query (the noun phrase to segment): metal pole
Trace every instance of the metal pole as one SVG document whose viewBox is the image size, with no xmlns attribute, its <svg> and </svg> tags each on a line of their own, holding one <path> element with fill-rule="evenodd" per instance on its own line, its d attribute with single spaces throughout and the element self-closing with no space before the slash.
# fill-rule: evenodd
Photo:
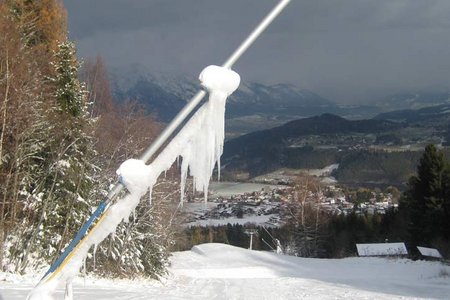
<svg viewBox="0 0 450 300">
<path fill-rule="evenodd" d="M 145 151 L 140 158 L 140 159 L 147 163 L 159 149 L 172 135 L 179 126 L 199 104 L 206 94 L 205 90 L 200 90 L 174 118 L 158 137 Z M 226 61 L 222 66 L 230 69 L 233 65 L 261 34 L 281 12 L 291 0 L 281 0 L 276 7 L 274 7 L 271 11 L 242 43 Z M 107 197 L 110 201 L 122 190 L 124 186 L 118 182 L 108 194 Z"/>
<path fill-rule="evenodd" d="M 86 233 L 95 220 L 107 210 L 112 201 L 123 189 L 124 187 L 119 181 L 110 191 L 105 199 L 100 204 L 94 213 L 82 227 L 60 257 L 56 261 L 40 281 L 39 285 L 52 273 L 57 271 L 63 264 L 66 261 L 69 254 L 76 246 L 86 238 Z M 158 137 L 146 150 L 140 158 L 140 159 L 147 163 L 158 150 L 172 135 L 179 126 L 189 115 L 201 101 L 207 93 L 201 89 L 177 115 Z M 230 68 L 249 47 L 264 30 L 276 17 L 291 0 L 281 0 L 277 6 L 272 10 L 238 48 L 227 60 L 223 65 L 224 67 Z M 251 245 L 252 243 L 252 235 L 251 237 Z"/>
<path fill-rule="evenodd" d="M 278 3 L 278 5 L 272 9 L 269 13 L 253 31 L 239 47 L 227 60 L 222 66 L 227 68 L 231 68 L 232 66 L 242 55 L 253 43 L 261 34 L 272 22 L 282 11 L 289 3 L 292 0 L 283 0 Z"/>
</svg>

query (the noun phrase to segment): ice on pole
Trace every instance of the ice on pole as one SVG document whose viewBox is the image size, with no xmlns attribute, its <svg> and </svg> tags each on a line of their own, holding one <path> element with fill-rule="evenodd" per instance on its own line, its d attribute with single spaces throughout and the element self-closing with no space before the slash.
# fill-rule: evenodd
<svg viewBox="0 0 450 300">
<path fill-rule="evenodd" d="M 201 73 L 199 77 L 202 84 L 209 92 L 209 100 L 192 117 L 151 164 L 147 166 L 142 160 L 130 159 L 121 164 L 117 172 L 120 182 L 126 187 L 129 192 L 124 198 L 117 200 L 103 216 L 92 230 L 88 238 L 78 245 L 78 249 L 73 256 L 67 259 L 67 263 L 55 276 L 52 280 L 42 283 L 31 292 L 28 299 L 33 300 L 50 299 L 57 287 L 69 284 L 79 272 L 90 249 L 101 243 L 109 234 L 113 233 L 122 221 L 126 221 L 139 203 L 140 199 L 152 188 L 160 174 L 169 169 L 178 157 L 182 157 L 181 170 L 181 191 L 183 196 L 186 180 L 188 175 L 192 176 L 195 190 L 204 192 L 206 198 L 209 182 L 216 164 L 220 170 L 220 157 L 223 151 L 225 102 L 228 96 L 238 88 L 240 81 L 240 76 L 235 72 L 227 68 L 216 66 L 208 66 Z"/>
<path fill-rule="evenodd" d="M 127 218 L 147 189 L 151 191 L 154 184 L 163 170 L 167 170 L 180 155 L 183 159 L 182 167 L 181 202 L 183 198 L 185 182 L 189 173 L 194 177 L 194 189 L 204 191 L 206 201 L 209 179 L 217 162 L 220 171 L 220 163 L 219 159 L 223 145 L 223 122 L 226 97 L 238 87 L 240 79 L 238 74 L 234 73 L 230 69 L 239 58 L 292 0 L 281 0 L 240 45 L 225 62 L 222 67 L 210 66 L 203 71 L 200 77 L 203 85 L 210 93 L 210 101 L 203 105 L 163 152 L 152 164 L 150 169 L 145 165 L 181 125 L 202 100 L 207 92 L 199 91 L 177 115 L 158 137 L 146 150 L 141 157 L 142 163 L 131 161 L 126 162 L 118 171 L 122 183 L 117 183 L 110 191 L 105 199 L 79 231 L 66 250 L 52 266 L 29 296 L 29 299 L 51 299 L 49 295 L 60 282 L 65 282 L 70 286 L 71 280 L 79 271 L 81 264 L 81 258 L 85 258 L 89 249 L 100 242 L 110 233 L 115 231 L 117 225 L 123 220 Z M 125 185 L 131 193 L 111 206 L 112 202 L 122 190 Z M 143 172 L 143 177 L 136 176 L 137 168 Z M 119 210 L 122 204 L 128 210 Z M 199 136 L 191 137 L 196 131 Z M 65 295 L 68 300 L 72 295 Z M 67 266 L 73 264 L 69 271 Z M 224 110 L 219 114 L 216 110 Z M 202 148 L 201 143 L 206 141 Z M 215 99 L 217 103 L 211 104 Z M 96 219 L 95 225 L 91 226 Z M 218 117 L 214 119 L 212 115 Z"/>
<path fill-rule="evenodd" d="M 181 167 L 181 202 L 183 199 L 186 179 L 189 173 L 193 178 L 194 190 L 204 192 L 206 200 L 209 181 L 216 163 L 220 174 L 220 157 L 223 152 L 225 103 L 228 96 L 238 88 L 240 81 L 240 76 L 235 72 L 227 68 L 216 66 L 208 66 L 201 73 L 199 77 L 202 84 L 209 92 L 209 101 L 203 105 L 172 140 L 159 156 L 155 159 L 151 166 L 158 170 L 167 170 L 179 156 L 182 158 Z"/>
</svg>

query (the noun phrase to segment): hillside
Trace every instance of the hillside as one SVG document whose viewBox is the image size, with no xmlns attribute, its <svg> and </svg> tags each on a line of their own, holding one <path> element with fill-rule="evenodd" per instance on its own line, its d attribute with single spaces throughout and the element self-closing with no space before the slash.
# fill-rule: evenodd
<svg viewBox="0 0 450 300">
<path fill-rule="evenodd" d="M 377 137 L 402 128 L 402 124 L 384 120 L 349 120 L 329 114 L 292 121 L 281 126 L 248 134 L 226 142 L 224 149 L 225 172 L 231 173 L 243 171 L 249 172 L 251 176 L 257 176 L 281 167 L 296 168 L 306 168 L 310 169 L 321 168 L 332 164 L 342 162 L 342 166 L 346 166 L 345 159 L 351 159 L 353 153 L 364 150 L 376 141 Z M 380 177 L 385 179 L 386 175 L 381 172 Z"/>
<path fill-rule="evenodd" d="M 415 123 L 428 121 L 441 122 L 448 122 L 450 119 L 450 104 L 441 104 L 443 105 L 430 106 L 418 109 L 413 109 L 397 110 L 380 114 L 374 117 L 374 119 L 383 120 L 392 120 L 406 122 L 411 123 Z"/>
<path fill-rule="evenodd" d="M 268 252 L 253 251 L 222 244 L 204 244 L 195 247 L 190 251 L 172 253 L 169 275 L 161 283 L 144 279 L 131 281 L 123 280 L 112 280 L 89 278 L 85 280 L 78 278 L 74 284 L 74 298 L 79 300 L 104 299 L 112 300 L 125 299 L 145 300 L 150 298 L 159 299 L 284 299 L 410 299 L 423 298 L 446 299 L 450 292 L 450 268 L 437 262 L 413 261 L 402 259 L 363 258 L 329 259 L 311 259 L 280 255 Z M 12 275 L 0 273 L 2 284 L 0 291 L 1 296 L 8 300 L 23 300 L 37 277 Z M 62 289 L 57 295 L 62 298 Z"/>
<path fill-rule="evenodd" d="M 389 111 L 411 109 L 419 109 L 431 106 L 435 106 L 450 103 L 450 92 L 446 89 L 436 88 L 431 90 L 403 92 L 404 93 L 398 93 L 384 97 L 373 104 L 385 111 Z"/>
<path fill-rule="evenodd" d="M 338 116 L 330 114 L 323 114 L 323 115 L 291 121 L 281 126 L 248 134 L 244 136 L 228 141 L 226 144 L 224 155 L 225 158 L 237 155 L 253 155 L 259 152 L 264 152 L 265 148 L 269 148 L 281 144 L 289 146 L 289 140 L 308 135 L 329 135 L 359 133 L 379 133 L 398 128 L 398 124 L 390 121 L 382 120 L 348 120 Z"/>
</svg>

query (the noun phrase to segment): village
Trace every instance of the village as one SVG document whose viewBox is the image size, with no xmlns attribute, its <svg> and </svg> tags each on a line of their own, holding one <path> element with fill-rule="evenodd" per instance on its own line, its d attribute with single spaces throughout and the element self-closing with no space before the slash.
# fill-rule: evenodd
<svg viewBox="0 0 450 300">
<path fill-rule="evenodd" d="M 204 197 L 194 198 L 184 205 L 187 213 L 187 226 L 213 226 L 231 224 L 252 224 L 273 227 L 281 226 L 289 213 L 289 206 L 307 204 L 333 215 L 348 215 L 354 213 L 358 215 L 367 215 L 384 214 L 391 209 L 398 209 L 398 198 L 389 191 L 362 189 L 353 190 L 339 186 L 328 177 L 320 175 L 322 183 L 320 189 L 316 191 L 308 191 L 297 185 L 288 177 L 267 177 L 257 182 L 252 182 L 250 186 L 246 183 L 222 183 L 233 185 L 233 189 L 228 188 L 226 193 L 221 193 L 220 188 L 211 192 L 208 198 L 208 203 L 204 203 Z"/>
</svg>

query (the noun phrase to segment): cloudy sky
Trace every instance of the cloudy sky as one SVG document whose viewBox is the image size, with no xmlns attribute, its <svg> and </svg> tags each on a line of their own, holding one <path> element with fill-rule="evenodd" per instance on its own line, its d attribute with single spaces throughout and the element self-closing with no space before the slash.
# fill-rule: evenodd
<svg viewBox="0 0 450 300">
<path fill-rule="evenodd" d="M 450 0 L 292 0 L 292 2 L 269 29 L 239 61 L 234 68 L 245 80 L 267 83 L 291 83 L 318 93 L 323 96 L 342 103 L 362 103 L 385 94 L 403 91 L 450 88 Z M 152 71 L 196 76 L 206 65 L 222 63 L 272 7 L 278 4 L 276 0 L 64 0 L 69 16 L 70 37 L 76 41 L 81 57 L 103 56 L 110 68 L 127 68 L 135 63 Z"/>
</svg>

